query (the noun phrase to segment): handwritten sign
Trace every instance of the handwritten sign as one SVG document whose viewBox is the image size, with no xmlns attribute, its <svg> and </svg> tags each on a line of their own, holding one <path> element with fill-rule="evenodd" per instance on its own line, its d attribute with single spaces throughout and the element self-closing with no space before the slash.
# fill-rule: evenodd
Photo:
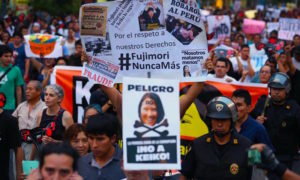
<svg viewBox="0 0 300 180">
<path fill-rule="evenodd" d="M 286 18 L 280 18 L 279 21 L 279 29 L 280 29 L 278 34 L 278 38 L 284 40 L 292 40 L 295 34 L 300 34 L 300 20 L 296 19 Z"/>
</svg>

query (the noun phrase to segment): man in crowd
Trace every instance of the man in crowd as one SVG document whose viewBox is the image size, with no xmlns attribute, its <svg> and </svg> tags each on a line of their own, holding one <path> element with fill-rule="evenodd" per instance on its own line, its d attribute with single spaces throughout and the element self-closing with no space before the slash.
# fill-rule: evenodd
<svg viewBox="0 0 300 180">
<path fill-rule="evenodd" d="M 300 70 L 296 68 L 295 64 L 293 63 L 292 58 L 297 59 L 300 61 L 300 46 L 296 46 L 292 52 L 292 47 L 289 45 L 288 44 L 285 48 L 285 52 L 287 56 L 287 63 L 289 70 L 288 74 L 291 78 L 292 89 L 291 90 L 291 97 L 295 100 L 296 100 L 299 106 L 300 102 L 300 92 L 299 94 L 300 88 L 300 82 L 299 84 L 300 76 Z"/>
<path fill-rule="evenodd" d="M 7 111 L 11 114 L 14 110 L 16 107 L 16 105 L 20 104 L 22 100 L 22 86 L 24 83 L 20 69 L 16 66 L 13 66 L 11 63 L 12 56 L 12 52 L 10 48 L 9 47 L 5 45 L 1 45 L 0 48 L 0 92 L 4 93 L 6 99 L 6 103 L 3 109 Z"/>
<path fill-rule="evenodd" d="M 12 116 L 7 112 L 5 112 L 0 106 L 0 151 L 1 149 L 0 158 L 0 171 L 1 177 L 0 179 L 9 179 L 9 166 L 13 169 L 12 165 L 16 165 L 17 178 L 18 180 L 21 176 L 22 166 L 22 162 L 23 156 L 22 158 L 21 140 L 18 126 L 18 122 L 17 119 Z M 12 163 L 13 162 L 9 162 L 10 160 L 10 149 L 14 150 L 16 162 Z M 1 97 L 1 104 L 2 106 L 5 102 Z M 11 174 L 10 174 L 10 178 L 16 178 Z M 2 96 L 2 92 L 1 94 L 0 96 Z"/>
<path fill-rule="evenodd" d="M 238 89 L 233 92 L 232 99 L 236 106 L 237 106 L 238 114 L 238 118 L 236 123 L 235 124 L 235 128 L 238 133 L 246 137 L 251 140 L 253 144 L 260 143 L 266 144 L 267 145 L 272 148 L 273 148 L 273 146 L 268 135 L 264 126 L 259 123 L 253 118 L 249 115 L 249 114 L 251 107 L 251 97 L 248 91 L 243 89 Z"/>
<path fill-rule="evenodd" d="M 116 144 L 117 140 L 117 133 L 118 121 L 116 117 L 112 115 L 104 113 L 102 113 L 89 117 L 86 127 L 86 131 L 88 135 L 88 139 L 91 150 L 91 153 L 81 158 L 78 163 L 79 167 L 78 171 L 81 176 L 86 180 L 103 179 L 121 179 L 125 178 L 124 172 L 121 170 L 121 166 L 122 152 L 118 145 Z"/>
<path fill-rule="evenodd" d="M 36 169 L 31 172 L 26 179 L 29 180 L 35 180 L 42 179 L 46 180 L 50 179 L 61 180 L 83 180 L 83 178 L 77 174 L 77 164 L 79 155 L 78 154 L 69 144 L 63 143 L 49 143 L 43 147 L 41 153 L 40 151 L 40 156 L 39 169 Z"/>
<path fill-rule="evenodd" d="M 227 73 L 229 69 L 229 60 L 225 58 L 219 58 L 218 60 L 217 58 L 216 64 L 214 68 L 215 74 L 208 74 L 207 78 L 215 78 L 226 81 L 227 82 L 233 82 L 237 81 L 233 78 L 227 75 Z"/>
<path fill-rule="evenodd" d="M 298 104 L 293 100 L 288 98 L 291 89 L 291 85 L 289 77 L 283 73 L 277 73 L 273 75 L 268 85 L 270 89 L 270 98 L 264 96 L 260 98 L 255 107 L 252 113 L 257 120 L 264 125 L 270 137 L 272 143 L 275 149 L 275 153 L 279 160 L 287 165 L 287 167 L 291 168 L 294 162 L 294 158 L 297 154 L 299 145 L 300 129 L 300 108 Z"/>
<path fill-rule="evenodd" d="M 24 78 L 25 81 L 28 77 L 29 73 L 29 69 L 30 63 L 27 59 L 25 52 L 25 49 L 23 35 L 20 31 L 16 31 L 13 36 L 13 43 L 8 44 L 9 48 L 13 51 L 13 55 L 14 63 L 20 68 L 22 75 Z"/>
<path fill-rule="evenodd" d="M 77 40 L 75 43 L 75 53 L 73 53 L 70 57 L 68 65 L 75 66 L 82 66 L 81 59 L 82 47 L 81 40 Z"/>
<path fill-rule="evenodd" d="M 37 116 L 40 111 L 46 107 L 45 103 L 41 100 L 42 86 L 42 84 L 38 81 L 32 80 L 27 84 L 25 94 L 26 92 L 26 101 L 20 104 L 14 112 L 13 115 L 14 117 L 18 118 L 19 126 L 19 128 L 21 132 L 24 136 L 22 136 L 22 145 L 23 155 L 25 160 L 29 160 L 30 158 L 31 153 L 32 149 L 32 141 L 28 141 L 26 137 L 26 132 L 39 126 L 37 120 Z"/>
<path fill-rule="evenodd" d="M 239 58 L 241 63 L 243 67 L 243 74 L 245 74 L 243 79 L 240 80 L 243 82 L 250 82 L 251 78 L 255 75 L 255 73 L 254 69 L 251 64 L 250 53 L 250 49 L 248 45 L 245 44 L 241 46 L 240 56 Z M 235 56 L 230 59 L 231 60 L 233 67 L 233 69 L 238 69 L 238 61 Z"/>
<path fill-rule="evenodd" d="M 238 114 L 236 106 L 229 98 L 222 96 L 215 98 L 208 103 L 207 108 L 207 116 L 211 130 L 209 134 L 202 136 L 193 141 L 191 149 L 182 163 L 181 178 L 183 180 L 188 178 L 201 179 L 218 179 L 221 177 L 225 179 L 231 179 L 235 178 L 240 179 L 251 179 L 251 174 L 252 168 L 248 166 L 246 149 L 250 147 L 251 143 L 248 139 L 236 133 L 233 129 L 238 118 Z"/>
</svg>

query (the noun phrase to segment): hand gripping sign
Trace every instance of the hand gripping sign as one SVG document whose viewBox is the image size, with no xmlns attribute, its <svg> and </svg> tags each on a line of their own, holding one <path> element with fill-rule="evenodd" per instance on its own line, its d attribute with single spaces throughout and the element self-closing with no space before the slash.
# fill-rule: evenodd
<svg viewBox="0 0 300 180">
<path fill-rule="evenodd" d="M 124 158 L 124 163 L 125 169 L 133 170 L 150 169 L 180 169 L 180 152 L 179 148 L 180 144 L 180 138 L 179 101 L 178 97 L 179 91 L 178 81 L 174 80 L 153 79 L 135 78 L 124 78 L 123 93 L 123 136 Z"/>
</svg>

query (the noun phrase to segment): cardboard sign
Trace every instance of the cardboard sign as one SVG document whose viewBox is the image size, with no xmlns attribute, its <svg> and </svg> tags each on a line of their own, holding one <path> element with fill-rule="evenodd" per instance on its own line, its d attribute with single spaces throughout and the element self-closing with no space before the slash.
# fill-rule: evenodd
<svg viewBox="0 0 300 180">
<path fill-rule="evenodd" d="M 62 56 L 63 55 L 62 44 L 62 38 L 63 37 L 46 34 L 29 34 L 31 35 L 26 35 L 24 36 L 25 40 L 25 52 L 27 57 L 30 57 L 39 58 L 42 56 L 45 58 L 57 58 Z"/>
<path fill-rule="evenodd" d="M 293 40 L 294 35 L 298 34 L 299 36 L 300 34 L 300 20 L 298 19 L 284 18 L 280 18 L 279 21 L 279 29 L 278 38 L 284 40 Z"/>
<path fill-rule="evenodd" d="M 205 60 L 208 55 L 206 35 L 205 29 L 201 19 L 201 12 L 196 3 L 184 2 L 180 0 L 157 0 L 137 1 L 126 0 L 122 1 L 116 1 L 84 5 L 81 9 L 85 7 L 107 7 L 106 35 L 102 36 L 82 36 L 83 45 L 89 56 L 98 58 L 121 67 L 115 80 L 116 83 L 122 82 L 122 76 L 147 77 L 150 73 L 152 78 L 177 78 L 181 81 L 205 81 L 206 77 L 207 71 L 203 66 Z M 80 15 L 83 16 L 83 10 Z"/>
<path fill-rule="evenodd" d="M 208 16 L 207 18 L 208 28 L 208 32 L 214 32 L 214 37 L 210 40 L 207 42 L 210 44 L 214 44 L 216 43 L 220 40 L 224 40 L 226 36 L 227 37 L 230 37 L 231 30 L 231 26 L 230 17 L 228 16 Z"/>
<path fill-rule="evenodd" d="M 138 78 L 124 78 L 123 93 L 123 116 L 123 132 L 124 168 L 130 170 L 153 169 L 180 169 L 180 135 L 179 100 L 178 96 L 179 92 L 179 82 L 175 80 L 152 79 Z M 173 102 L 169 102 L 171 98 Z M 128 106 L 128 102 L 130 102 L 130 106 Z"/>
<path fill-rule="evenodd" d="M 107 11 L 107 7 L 103 6 L 83 6 L 80 11 L 81 13 L 80 33 L 81 35 L 98 36 L 102 36 L 102 37 L 106 35 L 106 29 Z"/>
<path fill-rule="evenodd" d="M 263 33 L 264 29 L 266 24 L 265 21 L 261 21 L 248 19 L 244 19 L 243 24 L 243 30 L 245 34 L 259 34 Z"/>
</svg>

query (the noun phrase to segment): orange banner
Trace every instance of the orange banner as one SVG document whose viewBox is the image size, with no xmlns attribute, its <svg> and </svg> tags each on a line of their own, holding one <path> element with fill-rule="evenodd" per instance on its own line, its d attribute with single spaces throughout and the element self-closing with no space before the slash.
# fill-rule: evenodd
<svg viewBox="0 0 300 180">
<path fill-rule="evenodd" d="M 239 89 L 247 89 L 252 97 L 252 109 L 260 96 L 268 94 L 268 89 L 265 85 L 257 84 L 248 84 L 238 83 L 232 84 L 220 82 L 207 81 L 204 86 L 202 91 L 198 97 L 194 102 L 189 108 L 184 116 L 181 120 L 181 138 L 187 140 L 191 140 L 202 135 L 207 133 L 208 129 L 206 125 L 203 120 L 205 115 L 206 109 L 206 105 L 208 101 L 215 97 L 220 95 L 224 95 L 228 97 L 231 97 L 234 90 Z M 72 114 L 75 121 L 81 123 L 83 115 L 84 108 L 89 104 L 89 100 L 92 92 L 97 88 L 97 85 L 92 82 L 88 81 L 87 78 L 81 76 L 81 67 L 60 66 L 55 67 L 55 68 L 51 78 L 51 83 L 54 84 L 55 83 L 62 86 L 65 92 L 65 96 L 61 106 Z M 189 87 L 194 83 L 180 83 L 181 96 L 185 94 Z"/>
</svg>

